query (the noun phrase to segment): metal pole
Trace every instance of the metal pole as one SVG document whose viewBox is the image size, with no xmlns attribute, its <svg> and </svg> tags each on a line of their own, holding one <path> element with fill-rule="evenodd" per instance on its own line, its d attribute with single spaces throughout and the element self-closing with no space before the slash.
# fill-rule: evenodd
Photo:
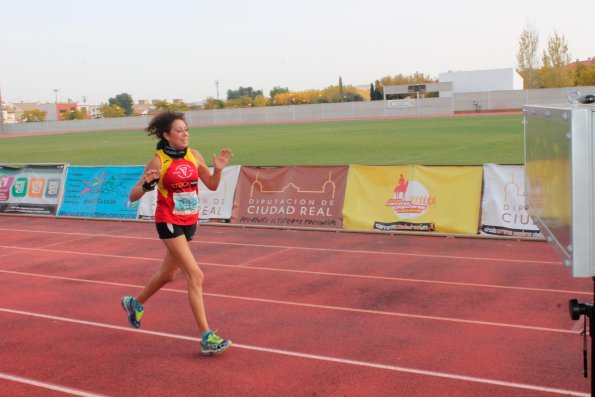
<svg viewBox="0 0 595 397">
<path fill-rule="evenodd" d="M 1 86 L 0 89 L 0 133 L 3 134 L 4 134 L 4 116 L 2 103 Z"/>
</svg>

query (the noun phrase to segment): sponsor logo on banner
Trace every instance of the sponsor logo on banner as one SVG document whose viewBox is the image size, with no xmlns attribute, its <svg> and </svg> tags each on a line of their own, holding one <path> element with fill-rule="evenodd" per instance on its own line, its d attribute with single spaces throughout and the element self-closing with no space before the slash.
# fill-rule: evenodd
<svg viewBox="0 0 595 397">
<path fill-rule="evenodd" d="M 484 192 L 482 210 L 482 218 L 480 230 L 483 234 L 501 235 L 519 237 L 544 237 L 534 223 L 525 208 L 524 183 L 524 171 L 522 166 L 508 166 L 492 164 L 485 164 L 484 169 Z"/>
<path fill-rule="evenodd" d="M 342 208 L 347 171 L 348 167 L 282 167 L 271 169 L 260 169 L 243 166 L 235 201 L 232 222 L 243 224 L 327 228 L 342 228 Z"/>
<path fill-rule="evenodd" d="M 50 165 L 39 165 L 31 164 L 26 166 L 17 167 L 6 165 L 0 165 L 0 212 L 13 213 L 47 215 L 54 215 L 57 211 L 66 165 L 62 164 Z"/>
<path fill-rule="evenodd" d="M 130 190 L 140 178 L 144 167 L 125 167 L 107 166 L 105 167 L 70 167 L 66 180 L 64 198 L 61 206 L 58 212 L 58 216 L 86 217 L 91 218 L 114 218 L 135 219 L 137 211 L 137 203 L 131 203 L 128 198 Z"/>
<path fill-rule="evenodd" d="M 343 212 L 344 228 L 355 230 L 407 231 L 473 234 L 478 234 L 481 197 L 482 168 L 477 166 L 378 166 L 350 165 Z"/>
<path fill-rule="evenodd" d="M 397 218 L 407 220 L 413 220 L 425 214 L 431 206 L 436 205 L 436 197 L 431 195 L 423 184 L 417 181 L 406 179 L 402 172 L 395 188 L 393 197 L 386 201 L 385 205 L 392 209 Z M 422 231 L 435 231 L 435 226 L 434 222 L 426 223 L 398 222 L 385 223 L 387 222 L 374 221 L 374 229 L 386 231 L 395 230 Z"/>
</svg>

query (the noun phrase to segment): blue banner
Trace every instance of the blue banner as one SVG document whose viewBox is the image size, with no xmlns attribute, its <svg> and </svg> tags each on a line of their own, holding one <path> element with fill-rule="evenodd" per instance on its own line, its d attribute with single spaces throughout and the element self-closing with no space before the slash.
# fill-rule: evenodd
<svg viewBox="0 0 595 397">
<path fill-rule="evenodd" d="M 74 217 L 95 218 L 136 219 L 138 206 L 138 202 L 132 203 L 128 199 L 130 190 L 138 181 L 142 174 L 144 167 L 140 166 L 107 166 L 105 167 L 69 167 L 65 185 L 63 200 L 57 215 Z"/>
</svg>

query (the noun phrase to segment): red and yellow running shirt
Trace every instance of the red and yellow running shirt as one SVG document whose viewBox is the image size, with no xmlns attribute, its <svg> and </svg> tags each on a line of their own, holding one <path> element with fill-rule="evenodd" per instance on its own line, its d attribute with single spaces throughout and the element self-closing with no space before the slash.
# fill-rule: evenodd
<svg viewBox="0 0 595 397">
<path fill-rule="evenodd" d="M 197 223 L 198 219 L 198 182 L 199 178 L 198 165 L 195 157 L 189 148 L 186 154 L 183 158 L 176 159 L 169 156 L 160 149 L 155 152 L 161 160 L 161 172 L 159 181 L 157 185 L 157 205 L 155 215 L 155 222 L 162 222 L 185 226 Z"/>
</svg>

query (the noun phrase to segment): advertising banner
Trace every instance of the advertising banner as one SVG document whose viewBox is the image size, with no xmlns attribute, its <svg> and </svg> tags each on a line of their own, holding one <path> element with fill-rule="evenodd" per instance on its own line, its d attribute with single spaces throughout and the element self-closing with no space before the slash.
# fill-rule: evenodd
<svg viewBox="0 0 595 397">
<path fill-rule="evenodd" d="M 216 191 L 211 191 L 199 180 L 199 222 L 229 222 L 232 212 L 233 201 L 241 165 L 224 167 L 219 186 Z M 157 193 L 155 189 L 154 191 L 147 193 L 140 199 L 138 211 L 138 219 L 153 220 L 155 212 L 157 197 Z M 214 168 L 210 167 L 211 174 Z"/>
<path fill-rule="evenodd" d="M 63 200 L 57 216 L 64 216 L 92 218 L 136 219 L 138 202 L 132 204 L 129 200 L 130 189 L 136 184 L 142 174 L 144 167 L 140 166 L 108 166 L 104 167 L 70 167 L 67 175 Z"/>
<path fill-rule="evenodd" d="M 484 164 L 484 190 L 482 204 L 482 211 L 480 231 L 481 234 L 499 235 L 519 237 L 532 237 L 543 238 L 543 236 L 525 209 L 524 180 L 524 166 Z"/>
<path fill-rule="evenodd" d="M 342 228 L 342 210 L 348 166 L 331 166 L 327 167 L 309 166 L 300 167 L 284 167 L 268 168 L 242 167 L 238 181 L 231 219 L 231 223 L 274 226 L 304 227 L 323 228 Z"/>
<path fill-rule="evenodd" d="M 16 167 L 5 165 L 0 165 L 0 212 L 9 213 L 33 214 L 46 215 L 55 215 L 59 204 L 60 197 L 63 188 L 65 171 L 68 167 L 64 164 L 51 164 L 49 165 L 27 165 L 20 167 Z"/>
<path fill-rule="evenodd" d="M 343 216 L 345 229 L 392 231 L 414 231 L 471 234 L 478 234 L 481 195 L 482 167 L 478 166 L 372 166 L 352 165 L 349 170 Z"/>
</svg>

